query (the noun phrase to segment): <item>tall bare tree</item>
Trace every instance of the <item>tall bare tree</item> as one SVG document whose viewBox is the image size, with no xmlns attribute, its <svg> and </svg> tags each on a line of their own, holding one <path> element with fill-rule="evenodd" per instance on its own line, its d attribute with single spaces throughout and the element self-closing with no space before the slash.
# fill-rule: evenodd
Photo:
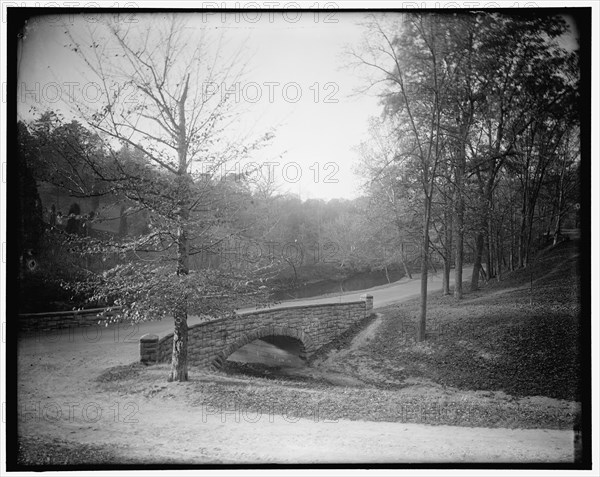
<svg viewBox="0 0 600 477">
<path fill-rule="evenodd" d="M 227 301 L 224 290 L 240 292 L 244 285 L 243 277 L 209 277 L 206 272 L 190 274 L 190 256 L 218 241 L 208 231 L 215 227 L 224 232 L 223 216 L 212 212 L 219 210 L 210 181 L 203 181 L 208 172 L 231 160 L 239 161 L 261 141 L 250 144 L 233 137 L 233 95 L 223 94 L 221 85 L 235 85 L 244 69 L 240 51 L 227 59 L 220 40 L 208 37 L 203 28 L 196 28 L 179 14 L 172 14 L 164 18 L 140 15 L 136 24 L 115 22 L 111 19 L 95 24 L 80 22 L 66 30 L 70 42 L 69 46 L 82 59 L 96 84 L 102 85 L 101 103 L 77 102 L 76 113 L 97 131 L 112 151 L 112 169 L 96 170 L 102 178 L 140 206 L 149 210 L 155 218 L 153 231 L 143 242 L 143 247 L 162 251 L 162 258 L 172 252 L 176 264 L 173 277 L 166 264 L 164 270 L 170 278 L 169 286 L 162 280 L 162 287 L 172 293 L 162 304 L 152 299 L 150 291 L 131 293 L 137 300 L 119 299 L 131 317 L 138 317 L 145 305 L 147 313 L 170 314 L 174 319 L 172 364 L 169 381 L 184 381 L 188 379 L 187 352 L 188 331 L 187 318 L 192 303 L 208 309 L 220 307 L 214 301 L 208 305 L 210 299 Z M 115 152 L 114 143 L 127 145 L 141 155 L 143 164 L 127 162 Z M 157 287 L 160 282 L 151 280 L 151 270 L 145 265 L 137 268 L 126 267 L 129 274 Z M 111 276 L 116 282 L 125 280 L 126 274 L 118 270 Z M 108 287 L 111 293 L 118 294 L 118 289 Z"/>
<path fill-rule="evenodd" d="M 402 148 L 404 154 L 413 162 L 420 185 L 422 201 L 422 219 L 420 244 L 421 280 L 421 301 L 418 334 L 417 338 L 420 342 L 426 338 L 426 324 L 431 215 L 432 200 L 435 190 L 434 186 L 442 151 L 442 116 L 449 73 L 445 59 L 442 39 L 446 28 L 432 15 L 414 14 L 398 17 L 390 24 L 374 16 L 368 27 L 369 33 L 364 53 L 354 53 L 354 57 L 363 65 L 373 68 L 378 74 L 377 82 L 383 82 L 389 88 L 382 94 L 386 114 L 402 118 L 397 135 L 405 144 Z"/>
</svg>

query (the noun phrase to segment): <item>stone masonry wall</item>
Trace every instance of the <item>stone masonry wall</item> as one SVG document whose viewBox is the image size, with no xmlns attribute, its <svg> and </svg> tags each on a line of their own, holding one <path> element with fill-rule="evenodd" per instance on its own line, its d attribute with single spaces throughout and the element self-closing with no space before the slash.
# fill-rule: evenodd
<svg viewBox="0 0 600 477">
<path fill-rule="evenodd" d="M 372 312 L 373 304 L 373 297 L 365 294 L 362 301 L 278 308 L 240 314 L 233 317 L 194 325 L 189 328 L 188 363 L 209 368 L 219 368 L 229 355 L 246 344 L 265 336 L 287 336 L 297 339 L 302 343 L 301 356 L 306 359 L 324 345 L 330 342 L 354 323 L 360 320 Z M 173 333 L 160 338 L 155 335 L 145 335 L 140 338 L 140 358 L 143 363 L 169 362 L 172 354 Z"/>
<path fill-rule="evenodd" d="M 19 315 L 18 327 L 20 331 L 26 333 L 36 331 L 49 331 L 68 328 L 97 325 L 104 317 L 111 315 L 103 308 L 92 309 L 62 312 L 56 312 L 29 314 L 23 314 Z"/>
</svg>

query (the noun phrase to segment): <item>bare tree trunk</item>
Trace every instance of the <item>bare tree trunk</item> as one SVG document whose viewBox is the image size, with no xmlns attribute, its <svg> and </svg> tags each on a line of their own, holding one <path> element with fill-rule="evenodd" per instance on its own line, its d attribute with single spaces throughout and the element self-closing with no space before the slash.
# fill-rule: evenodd
<svg viewBox="0 0 600 477">
<path fill-rule="evenodd" d="M 402 265 L 404 269 L 405 275 L 409 277 L 408 278 L 412 280 L 412 275 L 406 263 L 406 261 L 404 255 L 404 243 L 402 243 L 401 248 L 401 258 L 400 258 Z"/>
<path fill-rule="evenodd" d="M 455 261 L 455 276 L 454 299 L 462 299 L 463 295 L 463 288 L 462 284 L 463 278 L 464 239 L 464 202 L 462 181 L 464 172 L 464 157 L 458 161 L 455 174 L 456 192 L 455 220 L 454 229 Z M 461 148 L 464 153 L 464 147 Z"/>
<path fill-rule="evenodd" d="M 173 347 L 171 369 L 168 381 L 188 381 L 188 358 L 187 360 L 188 342 L 187 306 L 185 293 L 183 294 L 174 311 L 174 324 Z M 178 230 L 178 275 L 187 275 L 189 271 L 188 241 L 184 227 L 180 226 Z M 187 219 L 187 214 L 182 213 L 182 218 Z"/>
<path fill-rule="evenodd" d="M 474 261 L 473 272 L 471 280 L 471 290 L 473 291 L 478 289 L 479 285 L 479 276 L 481 267 L 482 257 L 483 252 L 484 240 L 483 234 L 480 230 L 477 235 L 476 240 L 475 256 Z"/>
<path fill-rule="evenodd" d="M 528 213 L 525 221 L 524 248 L 524 261 L 523 265 L 525 266 L 529 265 L 531 253 L 531 245 L 533 233 L 533 222 L 534 218 L 535 206 L 530 204 L 528 208 Z"/>
<path fill-rule="evenodd" d="M 457 157 L 455 163 L 455 197 L 454 236 L 455 254 L 454 298 L 458 300 L 462 299 L 463 295 L 464 239 L 464 182 L 466 166 L 466 150 L 470 126 L 472 122 L 474 113 L 474 102 L 471 94 L 472 92 L 470 80 L 472 71 L 472 58 L 474 51 L 474 32 L 471 30 L 468 37 L 469 41 L 467 68 L 465 77 L 467 88 L 469 92 L 469 100 L 462 103 L 460 114 L 457 115 L 458 119 L 458 125 L 461 141 L 458 145 L 457 150 Z"/>
<path fill-rule="evenodd" d="M 412 275 L 408 267 L 407 266 L 406 262 L 402 257 L 401 262 L 402 263 L 404 270 L 405 274 L 408 278 L 412 280 Z"/>
<path fill-rule="evenodd" d="M 421 248 L 421 275 L 420 306 L 420 316 L 417 340 L 420 342 L 426 340 L 426 319 L 427 307 L 428 273 L 429 251 L 429 226 L 430 220 L 431 198 L 426 196 L 425 199 L 425 207 L 423 223 L 423 234 Z"/>
<path fill-rule="evenodd" d="M 527 266 L 528 252 L 528 244 L 529 240 L 527 236 L 527 219 L 529 215 L 529 202 L 530 184 L 528 171 L 530 162 L 530 156 L 528 152 L 526 155 L 526 162 L 523 167 L 525 178 L 522 196 L 521 215 L 519 242 L 519 268 Z"/>
<path fill-rule="evenodd" d="M 177 276 L 184 276 L 189 274 L 189 258 L 188 239 L 186 229 L 189 216 L 189 199 L 191 178 L 188 173 L 185 107 L 189 81 L 189 74 L 179 102 L 178 167 L 177 175 L 178 189 L 178 218 L 179 224 L 177 232 Z M 187 301 L 185 284 L 174 311 L 174 328 L 172 360 L 169 381 L 188 381 L 188 361 L 187 356 L 188 346 Z"/>
<path fill-rule="evenodd" d="M 509 263 L 509 267 L 510 271 L 515 271 L 515 221 L 516 219 L 512 203 L 511 202 L 510 225 L 510 248 Z"/>
<path fill-rule="evenodd" d="M 525 216 L 522 210 L 522 215 L 520 223 L 518 243 L 518 268 L 524 267 L 526 263 L 525 256 Z"/>
<path fill-rule="evenodd" d="M 444 257 L 443 281 L 443 295 L 446 296 L 451 294 L 450 289 L 451 262 L 449 258 Z"/>
<path fill-rule="evenodd" d="M 553 245 L 557 245 L 560 234 L 561 228 L 561 223 L 563 207 L 564 185 L 565 166 L 566 160 L 566 155 L 562 163 L 561 172 L 559 180 L 558 189 L 557 217 L 553 235 Z"/>
<path fill-rule="evenodd" d="M 454 289 L 454 298 L 460 300 L 463 296 L 463 273 L 464 235 L 462 228 L 462 217 L 460 223 L 456 225 L 455 229 L 461 228 L 461 230 L 456 232 L 455 241 L 455 269 L 454 278 L 455 282 Z"/>
<path fill-rule="evenodd" d="M 443 295 L 446 296 L 451 294 L 450 289 L 450 279 L 452 259 L 452 242 L 453 228 L 452 200 L 453 196 L 448 197 L 447 193 L 446 195 L 444 213 L 444 254 L 443 258 L 444 262 L 443 273 Z"/>
<path fill-rule="evenodd" d="M 557 217 L 553 240 L 553 245 L 557 245 L 560 234 L 561 228 L 561 213 L 559 209 L 559 211 Z"/>
<path fill-rule="evenodd" d="M 475 248 L 475 257 L 472 277 L 471 280 L 471 291 L 477 290 L 479 286 L 479 276 L 480 272 L 483 268 L 482 264 L 483 258 L 484 246 L 486 246 L 486 260 L 487 270 L 485 271 L 486 279 L 489 279 L 491 272 L 491 243 L 490 239 L 491 221 L 491 209 L 494 177 L 491 173 L 485 182 L 478 169 L 477 174 L 479 184 L 481 203 L 485 204 L 483 210 L 479 210 L 481 214 L 478 220 L 479 227 L 477 232 Z"/>
<path fill-rule="evenodd" d="M 185 307 L 179 307 L 175 312 L 174 324 L 173 349 L 171 368 L 170 374 L 168 380 L 169 382 L 176 381 L 182 382 L 188 380 L 188 363 L 187 354 L 188 336 L 187 313 Z"/>
<path fill-rule="evenodd" d="M 496 261 L 496 275 L 497 281 L 501 281 L 502 253 L 502 240 L 500 228 L 496 232 L 496 255 L 495 253 Z"/>
<path fill-rule="evenodd" d="M 494 260 L 494 240 L 491 219 L 491 211 L 492 210 L 488 209 L 487 224 L 487 232 L 485 237 L 486 251 L 486 268 L 488 280 L 489 279 L 494 276 L 494 268 L 493 264 Z"/>
</svg>

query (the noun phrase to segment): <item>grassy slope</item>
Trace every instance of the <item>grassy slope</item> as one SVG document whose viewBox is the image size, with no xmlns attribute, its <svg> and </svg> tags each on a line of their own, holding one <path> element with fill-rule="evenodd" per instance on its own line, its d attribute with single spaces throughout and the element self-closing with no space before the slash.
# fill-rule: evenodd
<svg viewBox="0 0 600 477">
<path fill-rule="evenodd" d="M 451 297 L 431 296 L 428 305 L 428 328 L 436 332 L 424 343 L 415 343 L 414 334 L 419 308 L 418 300 L 388 307 L 382 310 L 384 319 L 369 347 L 356 350 L 344 356 L 335 366 L 345 370 L 352 369 L 362 378 L 369 379 L 369 368 L 379 377 L 398 384 L 409 377 L 425 378 L 441 385 L 468 390 L 503 391 L 514 396 L 541 396 L 578 401 L 579 368 L 578 347 L 580 343 L 580 298 L 577 242 L 565 242 L 541 254 L 530 268 L 512 273 L 503 281 L 490 283 L 481 290 L 467 295 L 459 303 Z M 533 274 L 533 303 L 530 304 L 530 278 Z"/>
</svg>

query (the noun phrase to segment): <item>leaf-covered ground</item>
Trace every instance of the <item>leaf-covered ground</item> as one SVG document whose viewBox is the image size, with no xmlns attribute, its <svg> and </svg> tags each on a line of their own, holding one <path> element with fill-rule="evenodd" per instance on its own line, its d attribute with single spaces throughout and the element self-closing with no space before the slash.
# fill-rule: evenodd
<svg viewBox="0 0 600 477">
<path fill-rule="evenodd" d="M 515 397 L 539 396 L 576 401 L 580 400 L 580 374 L 581 366 L 579 347 L 582 342 L 578 246 L 578 242 L 565 242 L 539 256 L 530 268 L 514 272 L 501 281 L 490 282 L 477 292 L 469 293 L 459 303 L 451 297 L 431 296 L 428 305 L 428 322 L 429 340 L 420 344 L 414 340 L 420 304 L 415 300 L 382 309 L 383 321 L 370 345 L 353 351 L 337 360 L 334 369 L 349 371 L 374 384 L 384 378 L 398 384 L 411 377 L 425 378 L 441 385 L 468 390 L 502 391 Z"/>
<path fill-rule="evenodd" d="M 81 466 L 81 470 L 99 470 L 90 468 L 90 466 L 103 466 L 112 467 L 116 470 L 122 469 L 122 465 L 138 465 L 167 464 L 171 462 L 163 457 L 158 459 L 152 456 L 147 456 L 142 459 L 124 456 L 123 449 L 117 449 L 114 445 L 102 444 L 83 444 L 72 440 L 48 437 L 36 437 L 30 436 L 19 439 L 17 451 L 17 463 L 23 466 L 23 470 L 34 471 L 65 470 L 76 470 L 72 466 Z"/>
<path fill-rule="evenodd" d="M 578 349 L 579 327 L 576 319 L 562 313 L 555 313 L 541 307 L 522 309 L 518 306 L 482 304 L 459 309 L 447 309 L 442 317 L 438 317 L 439 335 L 423 343 L 415 343 L 412 323 L 418 307 L 414 305 L 386 310 L 383 322 L 369 349 L 364 348 L 351 352 L 335 363 L 335 369 L 352 373 L 364 381 L 377 385 L 382 379 L 401 385 L 408 377 L 422 377 L 439 384 L 469 390 L 503 391 L 514 396 L 545 396 L 560 399 L 579 400 L 579 368 Z"/>
<path fill-rule="evenodd" d="M 75 465 L 80 464 L 85 465 L 91 462 L 98 464 L 111 464 L 115 462 L 115 454 L 114 449 L 106 445 L 100 446 L 81 444 L 60 439 L 54 439 L 34 437 L 27 437 L 19 440 L 18 453 L 18 463 L 26 466 L 36 465 L 43 466 L 43 470 L 47 470 L 49 466 L 56 466 Z"/>
<path fill-rule="evenodd" d="M 572 429 L 580 405 L 571 401 L 534 397 L 517 398 L 501 392 L 477 391 L 463 391 L 459 389 L 439 386 L 425 380 L 410 380 L 401 387 L 392 384 L 377 386 L 366 384 L 346 386 L 333 384 L 321 379 L 297 379 L 287 376 L 279 376 L 275 368 L 263 369 L 262 377 L 246 374 L 231 375 L 218 372 L 206 372 L 192 369 L 187 383 L 166 383 L 169 365 L 163 364 L 145 368 L 138 365 L 129 373 L 121 372 L 119 380 L 98 380 L 97 385 L 105 391 L 122 395 L 126 393 L 129 399 L 146 399 L 166 402 L 182 401 L 193 407 L 204 407 L 207 413 L 233 411 L 242 416 L 261 416 L 281 415 L 291 422 L 303 417 L 320 422 L 344 419 L 352 420 L 415 423 L 472 427 Z M 253 367 L 254 372 L 260 367 Z"/>
</svg>

